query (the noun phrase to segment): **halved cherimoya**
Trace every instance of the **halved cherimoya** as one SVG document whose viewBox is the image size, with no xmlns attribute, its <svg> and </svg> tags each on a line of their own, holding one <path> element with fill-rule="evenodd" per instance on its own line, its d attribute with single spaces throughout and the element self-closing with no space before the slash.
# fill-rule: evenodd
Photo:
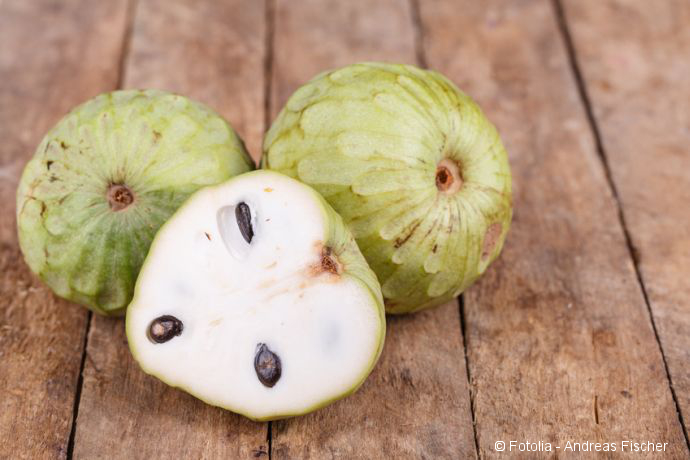
<svg viewBox="0 0 690 460">
<path fill-rule="evenodd" d="M 304 414 L 324 406 L 355 391 L 368 376 L 380 355 L 385 335 L 385 319 L 380 286 L 338 214 L 311 188 L 277 172 L 257 171 L 241 175 L 217 186 L 204 188 L 193 195 L 157 233 L 137 281 L 134 298 L 127 310 L 127 335 L 132 354 L 146 372 L 213 405 L 219 406 L 259 421 Z"/>
</svg>

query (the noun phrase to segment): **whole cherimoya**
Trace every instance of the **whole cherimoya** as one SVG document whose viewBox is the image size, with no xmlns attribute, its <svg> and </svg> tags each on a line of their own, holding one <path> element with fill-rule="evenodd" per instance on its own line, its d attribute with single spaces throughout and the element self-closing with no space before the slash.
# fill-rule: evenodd
<svg viewBox="0 0 690 460">
<path fill-rule="evenodd" d="M 17 220 L 20 245 L 27 264 L 57 295 L 86 306 L 95 312 L 108 315 L 123 314 L 131 298 L 135 280 L 153 237 L 160 226 L 190 194 L 204 186 L 222 182 L 254 167 L 241 141 L 227 122 L 209 108 L 181 96 L 154 90 L 125 90 L 100 95 L 75 108 L 47 133 L 24 170 L 17 193 Z"/>
<path fill-rule="evenodd" d="M 385 318 L 380 286 L 342 220 L 315 190 L 289 177 L 270 171 L 257 171 L 241 175 L 218 186 L 206 187 L 195 194 L 165 223 L 155 238 L 136 284 L 134 298 L 127 311 L 127 335 L 132 354 L 146 372 L 213 405 L 219 406 L 261 421 L 307 413 L 354 392 L 368 376 L 380 355 L 385 335 Z"/>
<path fill-rule="evenodd" d="M 353 233 L 363 253 L 381 283 L 388 313 L 406 313 L 438 305 L 458 295 L 480 276 L 501 251 L 511 220 L 511 176 L 506 152 L 495 128 L 471 99 L 440 74 L 411 66 L 364 62 L 319 75 L 292 95 L 268 132 L 264 142 L 264 167 L 285 173 L 310 185 L 320 192 L 342 217 Z"/>
</svg>

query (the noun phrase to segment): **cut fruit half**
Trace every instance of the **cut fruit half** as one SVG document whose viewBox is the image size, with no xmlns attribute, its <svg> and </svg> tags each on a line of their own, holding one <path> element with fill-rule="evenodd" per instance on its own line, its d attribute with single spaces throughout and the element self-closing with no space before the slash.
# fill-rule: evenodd
<svg viewBox="0 0 690 460">
<path fill-rule="evenodd" d="M 371 371 L 381 351 L 385 333 L 385 317 L 379 284 L 340 218 L 320 196 L 307 186 L 275 172 L 257 171 L 239 176 L 219 186 L 205 188 L 193 195 L 160 230 L 153 243 L 136 285 L 134 298 L 127 311 L 127 335 L 133 355 L 146 372 L 213 405 L 223 407 L 256 420 L 269 420 L 307 413 L 354 392 Z"/>
</svg>

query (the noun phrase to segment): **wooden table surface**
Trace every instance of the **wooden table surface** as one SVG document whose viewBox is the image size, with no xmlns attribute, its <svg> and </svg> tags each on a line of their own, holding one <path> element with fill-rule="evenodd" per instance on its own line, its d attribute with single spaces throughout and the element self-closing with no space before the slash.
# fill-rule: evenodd
<svg viewBox="0 0 690 460">
<path fill-rule="evenodd" d="M 0 0 L 0 458 L 275 458 L 580 458 L 594 453 L 496 452 L 494 442 L 617 442 L 618 453 L 597 456 L 687 459 L 690 415 L 690 3 L 686 0 L 375 0 L 205 0 Z M 442 71 L 479 102 L 501 131 L 513 170 L 515 215 L 504 252 L 484 277 L 456 302 L 414 316 L 390 318 L 385 352 L 372 375 L 357 394 L 306 417 L 259 424 L 203 403 L 144 374 L 129 355 L 122 319 L 106 319 L 58 298 L 28 270 L 18 249 L 15 222 L 15 193 L 21 171 L 45 131 L 75 105 L 99 93 L 120 88 L 160 87 L 203 101 L 228 118 L 258 160 L 263 132 L 294 89 L 320 71 L 366 59 L 413 63 Z M 663 453 L 620 452 L 622 440 L 668 443 Z"/>
</svg>

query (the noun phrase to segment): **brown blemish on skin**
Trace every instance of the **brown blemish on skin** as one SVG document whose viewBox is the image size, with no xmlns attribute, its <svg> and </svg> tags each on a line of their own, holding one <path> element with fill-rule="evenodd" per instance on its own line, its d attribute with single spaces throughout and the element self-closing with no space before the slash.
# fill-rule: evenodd
<svg viewBox="0 0 690 460">
<path fill-rule="evenodd" d="M 61 140 L 60 145 L 63 150 L 68 148 L 68 146 L 63 140 L 62 142 Z"/>
<path fill-rule="evenodd" d="M 485 234 L 482 247 L 482 254 L 481 256 L 482 260 L 485 260 L 492 254 L 502 232 L 502 228 L 501 224 L 497 222 L 489 226 Z"/>
<path fill-rule="evenodd" d="M 341 266 L 334 254 L 331 247 L 323 246 L 320 242 L 315 245 L 319 253 L 319 262 L 311 266 L 309 271 L 311 276 L 317 276 L 323 273 L 327 273 L 333 275 L 339 275 L 341 272 Z"/>
<path fill-rule="evenodd" d="M 161 134 L 161 133 L 155 130 L 153 132 L 154 143 L 157 143 L 160 139 L 162 135 Z"/>
<path fill-rule="evenodd" d="M 106 193 L 110 209 L 116 212 L 123 210 L 130 206 L 134 201 L 134 194 L 125 184 L 111 184 L 108 189 L 107 194 Z"/>
<path fill-rule="evenodd" d="M 334 274 L 339 274 L 339 266 L 331 255 L 332 251 L 330 247 L 324 247 L 321 254 L 321 266 L 322 270 Z"/>
<path fill-rule="evenodd" d="M 461 174 L 460 167 L 457 162 L 447 158 L 445 158 L 438 163 L 436 172 L 435 181 L 437 189 L 441 192 L 447 194 L 451 194 L 457 192 L 462 187 L 463 179 Z"/>
<path fill-rule="evenodd" d="M 47 170 L 50 170 L 51 167 L 54 162 L 50 160 L 46 162 L 46 166 Z"/>
<path fill-rule="evenodd" d="M 397 238 L 394 243 L 394 246 L 396 249 L 399 248 L 409 240 L 421 223 L 421 220 L 420 220 L 416 222 L 416 223 L 405 237 Z"/>
</svg>

